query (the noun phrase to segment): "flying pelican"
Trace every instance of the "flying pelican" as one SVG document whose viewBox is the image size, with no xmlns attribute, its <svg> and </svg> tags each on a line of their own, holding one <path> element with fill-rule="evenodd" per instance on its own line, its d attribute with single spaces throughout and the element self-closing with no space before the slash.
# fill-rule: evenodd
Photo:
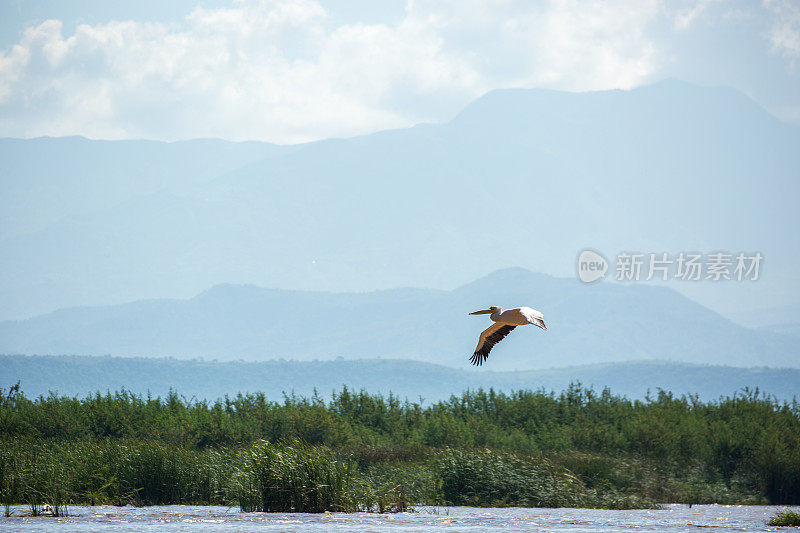
<svg viewBox="0 0 800 533">
<path fill-rule="evenodd" d="M 470 313 L 470 315 L 490 314 L 490 318 L 494 323 L 480 334 L 478 345 L 470 360 L 472 364 L 480 366 L 487 358 L 492 348 L 518 326 L 532 324 L 547 330 L 542 313 L 529 307 L 522 307 L 504 310 L 496 305 L 488 308 Z"/>
</svg>

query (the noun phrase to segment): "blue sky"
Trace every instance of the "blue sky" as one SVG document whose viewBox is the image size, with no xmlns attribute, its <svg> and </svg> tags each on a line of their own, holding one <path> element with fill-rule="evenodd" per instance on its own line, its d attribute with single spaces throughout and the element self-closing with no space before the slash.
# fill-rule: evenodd
<svg viewBox="0 0 800 533">
<path fill-rule="evenodd" d="M 595 2 L 475 1 L 471 0 L 347 1 L 284 0 L 187 2 L 182 0 L 129 2 L 28 0 L 0 2 L 0 136 L 21 137 L 77 135 L 107 139 L 142 138 L 170 140 L 204 137 L 291 143 L 447 120 L 473 99 L 492 89 L 507 87 L 540 87 L 569 90 L 628 89 L 672 76 L 703 85 L 727 85 L 746 93 L 782 120 L 800 124 L 800 3 L 793 1 L 700 1 L 694 2 L 642 0 Z"/>
</svg>

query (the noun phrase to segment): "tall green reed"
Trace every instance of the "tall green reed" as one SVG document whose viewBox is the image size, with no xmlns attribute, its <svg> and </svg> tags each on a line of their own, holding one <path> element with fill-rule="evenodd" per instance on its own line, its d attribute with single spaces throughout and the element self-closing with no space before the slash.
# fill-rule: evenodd
<svg viewBox="0 0 800 533">
<path fill-rule="evenodd" d="M 273 444 L 267 441 L 259 441 L 244 452 L 244 464 L 235 478 L 234 490 L 242 511 L 283 512 L 315 512 L 334 511 L 349 512 L 369 509 L 370 501 L 358 476 L 353 463 L 335 455 L 329 450 L 319 446 L 312 446 L 299 441 L 283 444 Z"/>
<path fill-rule="evenodd" d="M 586 504 L 584 488 L 580 481 L 566 471 L 555 467 L 542 457 L 520 457 L 512 454 L 483 449 L 466 450 L 446 449 L 435 462 L 435 468 L 441 480 L 441 492 L 445 503 L 453 505 L 550 507 L 581 506 Z"/>
</svg>

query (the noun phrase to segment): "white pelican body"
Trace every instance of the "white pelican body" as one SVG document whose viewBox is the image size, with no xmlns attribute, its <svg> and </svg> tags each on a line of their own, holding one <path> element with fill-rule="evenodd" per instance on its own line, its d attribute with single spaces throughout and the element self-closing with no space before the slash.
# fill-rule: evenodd
<svg viewBox="0 0 800 533">
<path fill-rule="evenodd" d="M 480 334 L 479 341 L 475 351 L 470 360 L 472 364 L 480 366 L 488 357 L 489 353 L 495 344 L 499 342 L 518 326 L 532 324 L 546 330 L 542 312 L 528 307 L 522 307 L 505 310 L 499 307 L 493 306 L 489 308 L 473 312 L 469 315 L 490 314 L 491 319 L 494 323 Z"/>
</svg>

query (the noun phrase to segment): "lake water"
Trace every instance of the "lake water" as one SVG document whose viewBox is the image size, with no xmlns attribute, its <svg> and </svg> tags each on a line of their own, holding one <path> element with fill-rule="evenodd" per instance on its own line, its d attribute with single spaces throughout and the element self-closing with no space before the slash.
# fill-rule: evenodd
<svg viewBox="0 0 800 533">
<path fill-rule="evenodd" d="M 421 507 L 412 513 L 386 514 L 364 513 L 347 514 L 339 513 L 311 514 L 289 513 L 241 513 L 235 508 L 195 506 L 159 506 L 138 508 L 106 506 L 87 507 L 75 506 L 69 508 L 70 517 L 61 518 L 21 516 L 0 518 L 0 531 L 52 532 L 81 531 L 113 532 L 118 531 L 197 531 L 207 532 L 360 531 L 367 532 L 390 531 L 477 531 L 500 530 L 508 531 L 617 532 L 754 531 L 775 531 L 788 529 L 767 526 L 765 522 L 781 508 L 763 506 L 681 505 L 670 505 L 658 510 L 617 510 L 513 508 L 491 509 L 463 507 Z M 29 511 L 24 507 L 14 507 L 14 514 L 20 515 Z"/>
</svg>

